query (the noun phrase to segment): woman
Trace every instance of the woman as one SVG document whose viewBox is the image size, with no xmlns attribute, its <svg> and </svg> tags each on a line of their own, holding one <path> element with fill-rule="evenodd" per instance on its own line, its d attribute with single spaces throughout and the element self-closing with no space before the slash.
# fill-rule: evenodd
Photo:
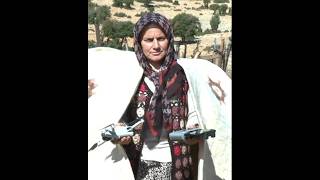
<svg viewBox="0 0 320 180">
<path fill-rule="evenodd" d="M 188 83 L 184 72 L 182 68 L 177 62 L 176 54 L 174 50 L 174 42 L 172 29 L 167 19 L 162 15 L 155 13 L 148 13 L 142 17 L 136 24 L 134 31 L 134 46 L 136 55 L 139 62 L 144 71 L 138 90 L 132 100 L 126 114 L 122 119 L 127 124 L 134 120 L 142 118 L 145 120 L 144 124 L 136 128 L 136 134 L 132 138 L 128 137 L 122 138 L 118 143 L 123 144 L 132 166 L 136 179 L 192 179 L 192 168 L 191 148 L 188 144 L 180 142 L 172 142 L 168 140 L 168 134 L 173 131 L 186 129 L 188 109 L 187 100 Z"/>
<path fill-rule="evenodd" d="M 201 71 L 210 71 L 203 68 L 211 66 L 200 61 L 196 61 L 200 66 L 187 64 L 191 61 L 177 63 L 177 58 L 174 49 L 174 44 L 173 31 L 167 19 L 162 15 L 155 13 L 147 13 L 139 19 L 134 28 L 134 45 L 136 57 L 141 68 L 141 76 L 132 77 L 140 73 L 140 70 L 133 65 L 124 70 L 130 79 L 139 80 L 130 102 L 122 116 L 119 125 L 124 124 L 133 124 L 143 118 L 145 123 L 135 128 L 135 135 L 132 137 L 124 137 L 113 143 L 124 148 L 125 154 L 118 150 L 113 149 L 111 154 L 119 152 L 117 156 L 113 156 L 114 162 L 120 162 L 121 159 L 129 158 L 135 179 L 197 179 L 197 148 L 192 148 L 190 145 L 198 143 L 195 139 L 186 143 L 180 142 L 173 142 L 168 139 L 168 134 L 173 131 L 197 127 L 199 122 L 200 128 L 205 128 L 201 121 L 214 120 L 211 114 L 212 108 L 219 105 L 212 105 L 211 102 L 216 103 L 215 98 L 208 102 L 204 102 L 211 98 L 212 90 L 207 83 L 195 76 L 186 75 L 185 71 L 180 65 L 187 69 L 201 69 Z M 96 163 L 91 156 L 89 159 L 95 166 L 89 164 L 89 169 L 92 167 L 89 171 L 89 175 L 94 175 L 109 168 L 102 168 L 98 170 L 102 165 L 97 165 L 97 161 L 104 158 L 102 156 L 96 159 Z M 201 179 L 213 179 L 209 172 L 215 172 L 213 165 L 207 163 L 202 161 L 203 167 L 210 169 L 202 172 Z M 221 89 L 219 99 L 223 101 L 225 94 L 221 88 L 219 83 L 214 83 Z M 115 54 L 118 60 L 112 62 L 121 64 L 120 59 L 126 59 Z M 111 92 L 109 85 L 114 83 L 106 83 L 106 91 Z M 128 81 L 126 85 L 133 88 L 132 81 Z M 134 92 L 129 88 L 124 95 Z M 109 76 L 102 76 L 109 78 L 108 82 L 115 80 Z M 202 97 L 197 96 L 201 93 L 204 94 L 209 93 L 209 96 L 202 95 Z M 108 117 L 103 118 L 95 116 L 105 122 Z M 114 94 L 118 93 L 122 89 L 113 90 Z M 106 145 L 100 147 L 101 153 L 105 147 L 106 150 Z M 203 86 L 205 91 L 196 88 Z M 125 106 L 119 103 L 118 109 Z M 106 167 L 115 167 L 114 163 Z M 189 78 L 194 85 L 190 86 Z M 94 115 L 99 113 L 90 112 L 88 113 Z M 89 58 L 94 56 L 89 53 Z M 99 107 L 107 108 L 99 104 Z M 209 160 L 212 157 L 204 157 Z M 125 60 L 130 64 L 132 61 Z M 100 88 L 104 85 L 98 84 Z M 114 115 L 118 112 L 112 111 Z M 92 53 L 95 57 L 97 53 Z M 113 177 L 110 173 L 108 177 Z M 132 58 L 129 54 L 128 58 Z M 107 99 L 99 101 L 106 101 Z M 109 56 L 110 59 L 114 58 Z"/>
</svg>

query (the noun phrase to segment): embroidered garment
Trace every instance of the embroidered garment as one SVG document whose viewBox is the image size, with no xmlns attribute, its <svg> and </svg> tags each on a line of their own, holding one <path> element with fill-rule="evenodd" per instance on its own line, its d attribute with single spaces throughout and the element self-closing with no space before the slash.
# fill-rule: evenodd
<svg viewBox="0 0 320 180">
<path fill-rule="evenodd" d="M 190 155 L 191 154 L 191 150 L 189 145 L 183 143 L 173 142 L 169 141 L 172 160 L 171 175 L 172 179 L 192 179 L 191 172 L 192 172 L 191 168 L 193 161 Z M 129 105 L 127 110 L 122 119 L 127 123 L 125 124 L 131 124 L 139 119 L 144 117 L 146 108 L 147 110 L 152 96 L 152 92 L 145 82 L 142 80 L 136 93 Z M 142 125 L 140 125 L 135 128 L 135 134 L 132 138 L 132 142 L 127 145 L 123 145 L 131 164 L 132 169 L 135 176 L 137 178 L 139 170 L 140 172 L 140 178 L 143 174 L 149 177 L 148 173 L 146 168 L 139 166 L 141 162 L 141 154 L 143 146 L 147 137 L 142 132 Z M 170 104 L 171 118 L 173 121 L 172 125 L 172 129 L 175 130 L 185 129 L 186 121 L 183 117 L 179 109 L 184 106 L 180 99 L 173 99 L 168 103 Z M 155 156 L 159 156 L 157 153 Z M 147 172 L 141 172 L 145 170 Z"/>
</svg>

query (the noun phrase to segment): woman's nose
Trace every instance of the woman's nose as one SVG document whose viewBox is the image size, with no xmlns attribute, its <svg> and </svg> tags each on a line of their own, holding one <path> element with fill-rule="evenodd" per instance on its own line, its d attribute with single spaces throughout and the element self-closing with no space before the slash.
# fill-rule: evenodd
<svg viewBox="0 0 320 180">
<path fill-rule="evenodd" d="M 160 47 L 159 44 L 158 40 L 156 39 L 154 39 L 153 42 L 153 47 L 154 49 L 158 49 Z"/>
</svg>

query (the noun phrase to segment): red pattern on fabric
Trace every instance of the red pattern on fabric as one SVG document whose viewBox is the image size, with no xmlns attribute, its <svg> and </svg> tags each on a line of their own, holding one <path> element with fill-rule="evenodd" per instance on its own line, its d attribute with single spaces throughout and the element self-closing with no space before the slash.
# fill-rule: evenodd
<svg viewBox="0 0 320 180">
<path fill-rule="evenodd" d="M 174 145 L 174 155 L 176 156 L 180 156 L 181 154 L 181 150 L 180 146 L 176 145 L 175 147 Z"/>
<path fill-rule="evenodd" d="M 140 87 L 139 88 L 140 91 L 144 92 L 148 91 L 147 90 L 145 83 L 142 83 Z"/>
</svg>

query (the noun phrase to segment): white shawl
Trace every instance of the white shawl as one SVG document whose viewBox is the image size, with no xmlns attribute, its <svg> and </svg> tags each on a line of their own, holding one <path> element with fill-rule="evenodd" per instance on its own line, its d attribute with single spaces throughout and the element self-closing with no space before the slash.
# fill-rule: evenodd
<svg viewBox="0 0 320 180">
<path fill-rule="evenodd" d="M 198 122 L 202 129 L 216 129 L 216 138 L 210 138 L 199 145 L 199 153 L 198 180 L 218 180 L 220 179 L 231 180 L 231 79 L 217 66 L 205 60 L 197 59 L 179 59 L 178 62 L 183 68 L 186 74 L 190 88 L 188 94 L 189 115 L 188 119 Z M 94 91 L 96 93 L 88 99 L 88 150 L 95 143 L 101 140 L 100 129 L 112 123 L 118 122 L 125 110 L 131 98 L 136 90 L 143 71 L 139 65 L 134 52 L 117 50 L 111 48 L 101 47 L 99 48 L 93 48 L 88 50 L 88 79 L 95 79 L 97 86 Z M 130 164 L 125 152 L 121 145 L 115 145 L 110 142 L 105 142 L 92 151 L 88 151 L 88 180 L 103 180 L 107 179 L 132 180 L 134 179 Z M 215 86 L 209 86 L 209 79 L 214 82 L 220 83 L 220 89 Z M 222 90 L 225 96 L 223 103 L 218 97 Z"/>
</svg>

